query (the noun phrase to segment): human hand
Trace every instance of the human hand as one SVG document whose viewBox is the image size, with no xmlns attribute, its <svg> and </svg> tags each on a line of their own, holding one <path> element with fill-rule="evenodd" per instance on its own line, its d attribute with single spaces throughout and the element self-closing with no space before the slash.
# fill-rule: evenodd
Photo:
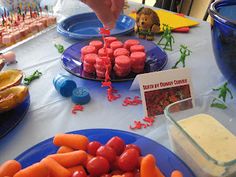
<svg viewBox="0 0 236 177">
<path fill-rule="evenodd" d="M 83 2 L 93 9 L 100 21 L 103 23 L 104 27 L 111 29 L 114 28 L 116 21 L 117 20 L 124 5 L 124 0 L 82 0 L 82 2 Z"/>
</svg>

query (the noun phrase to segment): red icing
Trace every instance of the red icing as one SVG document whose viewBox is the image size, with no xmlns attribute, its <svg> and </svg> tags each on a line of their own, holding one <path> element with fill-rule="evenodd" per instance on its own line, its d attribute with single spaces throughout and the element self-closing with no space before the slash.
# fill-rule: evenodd
<svg viewBox="0 0 236 177">
<path fill-rule="evenodd" d="M 83 111 L 84 109 L 85 108 L 81 105 L 75 105 L 72 109 L 72 114 L 75 114 L 79 111 Z"/>
<path fill-rule="evenodd" d="M 139 121 L 134 121 L 134 126 L 129 125 L 131 126 L 128 127 L 132 130 L 140 129 L 150 127 L 148 126 L 152 126 L 155 121 L 155 117 L 145 117 L 141 120 L 143 120 L 143 122 Z"/>
<path fill-rule="evenodd" d="M 125 106 L 132 105 L 137 105 L 142 104 L 142 101 L 139 96 L 135 96 L 134 99 L 129 98 L 131 97 L 127 97 L 123 100 L 123 104 L 121 105 Z"/>
</svg>

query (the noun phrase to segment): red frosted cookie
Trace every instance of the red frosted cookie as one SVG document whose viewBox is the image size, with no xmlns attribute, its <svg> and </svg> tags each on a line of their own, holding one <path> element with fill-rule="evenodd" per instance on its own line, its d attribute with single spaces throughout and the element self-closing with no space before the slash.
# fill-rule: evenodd
<svg viewBox="0 0 236 177">
<path fill-rule="evenodd" d="M 84 55 L 83 60 L 84 58 L 84 62 L 86 62 L 92 65 L 94 65 L 96 62 L 97 57 L 98 59 L 98 55 L 93 53 L 88 54 Z"/>
<path fill-rule="evenodd" d="M 101 65 L 95 64 L 94 66 L 96 70 L 97 71 L 101 71 L 105 72 L 106 70 L 106 69 L 105 65 Z"/>
<path fill-rule="evenodd" d="M 103 47 L 103 42 L 102 42 L 98 40 L 93 40 L 95 41 L 91 41 L 89 44 L 90 46 L 94 46 L 95 47 L 97 51 Z"/>
<path fill-rule="evenodd" d="M 114 68 L 113 66 L 114 71 L 115 71 L 123 73 L 130 73 L 131 69 L 130 67 L 120 67 L 120 66 L 115 64 Z"/>
<path fill-rule="evenodd" d="M 95 67 L 92 65 L 85 62 L 83 64 L 83 70 L 88 73 L 94 73 L 95 71 Z"/>
<path fill-rule="evenodd" d="M 144 65 L 139 65 L 141 66 L 134 66 L 136 67 L 132 66 L 131 69 L 131 71 L 137 74 L 139 73 L 143 73 L 144 69 Z"/>
<path fill-rule="evenodd" d="M 105 37 L 105 39 L 107 47 L 110 47 L 110 44 L 115 41 L 117 41 L 117 38 L 112 36 L 108 36 L 110 37 Z"/>
<path fill-rule="evenodd" d="M 125 41 L 124 46 L 126 49 L 130 50 L 130 47 L 134 45 L 138 45 L 141 43 L 137 40 L 133 39 L 128 39 L 130 40 Z"/>
<path fill-rule="evenodd" d="M 110 44 L 110 48 L 114 49 L 113 50 L 113 51 L 118 48 L 122 48 L 123 47 L 123 43 L 120 41 L 115 41 Z"/>
<path fill-rule="evenodd" d="M 130 72 L 127 72 L 115 71 L 116 76 L 120 77 L 124 77 L 128 76 Z"/>
<path fill-rule="evenodd" d="M 111 60 L 109 56 L 108 58 L 106 57 L 97 57 L 96 60 L 96 64 L 99 65 L 104 65 L 106 63 L 109 64 L 111 64 Z M 105 62 L 105 63 L 104 63 L 104 62 Z"/>
<path fill-rule="evenodd" d="M 131 53 L 134 52 L 145 52 L 145 49 L 143 45 L 134 45 L 130 47 L 130 51 Z"/>
<path fill-rule="evenodd" d="M 146 60 L 146 54 L 143 52 L 135 52 L 131 53 L 130 58 L 133 66 L 134 65 L 144 64 Z"/>
<path fill-rule="evenodd" d="M 92 53 L 96 53 L 96 48 L 93 46 L 84 46 L 81 50 L 81 60 L 83 63 L 84 57 L 87 53 L 88 54 Z"/>
<path fill-rule="evenodd" d="M 96 53 L 96 48 L 93 46 L 92 46 L 86 45 L 88 46 L 84 46 L 81 50 L 81 54 L 85 55 L 91 53 Z"/>
<path fill-rule="evenodd" d="M 125 67 L 126 68 L 131 67 L 131 61 L 129 57 L 124 55 L 122 55 L 115 58 L 115 64 L 121 67 Z"/>
<path fill-rule="evenodd" d="M 100 50 L 99 48 L 98 55 L 102 57 L 103 56 L 107 56 L 108 53 L 108 56 L 111 58 L 113 58 L 113 50 L 110 48 L 106 48 L 107 53 L 106 55 L 105 49 L 103 48 L 101 48 Z"/>
<path fill-rule="evenodd" d="M 105 78 L 105 71 L 100 71 L 96 70 L 96 73 L 97 77 L 101 78 Z"/>
<path fill-rule="evenodd" d="M 123 48 L 119 48 L 115 50 L 113 54 L 114 56 L 115 57 L 123 55 L 129 56 L 130 53 L 127 49 Z"/>
</svg>

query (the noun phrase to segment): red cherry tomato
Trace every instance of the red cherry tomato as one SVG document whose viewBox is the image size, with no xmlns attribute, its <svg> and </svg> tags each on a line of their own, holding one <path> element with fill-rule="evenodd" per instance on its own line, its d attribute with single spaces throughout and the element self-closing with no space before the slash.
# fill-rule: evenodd
<svg viewBox="0 0 236 177">
<path fill-rule="evenodd" d="M 103 157 L 99 156 L 93 158 L 88 162 L 86 167 L 91 176 L 100 176 L 104 174 L 107 174 L 108 173 L 110 168 L 108 160 Z"/>
<path fill-rule="evenodd" d="M 132 148 L 130 149 L 129 149 L 123 152 L 120 156 L 118 162 L 119 168 L 125 172 L 129 172 L 135 170 L 136 166 L 137 168 L 139 158 L 139 154 L 137 150 Z"/>
<path fill-rule="evenodd" d="M 87 174 L 83 171 L 77 171 L 73 173 L 72 177 L 87 177 Z"/>
<path fill-rule="evenodd" d="M 123 174 L 122 177 L 135 177 L 135 174 L 131 172 L 127 172 Z"/>
<path fill-rule="evenodd" d="M 106 146 L 102 146 L 98 148 L 96 154 L 97 156 L 101 156 L 105 158 L 111 163 L 115 161 L 116 159 L 116 154 L 114 150 L 114 148 L 113 150 L 110 146 L 104 145 Z"/>
<path fill-rule="evenodd" d="M 113 137 L 105 144 L 113 148 L 118 156 L 121 155 L 125 148 L 125 144 L 124 140 L 117 136 Z"/>
<path fill-rule="evenodd" d="M 128 144 L 125 146 L 125 150 L 133 148 L 137 150 L 139 153 L 139 155 L 141 155 L 141 151 L 140 147 L 134 144 Z"/>
<path fill-rule="evenodd" d="M 89 143 L 87 147 L 87 152 L 92 155 L 95 156 L 96 156 L 96 152 L 99 147 L 103 145 L 99 142 L 97 141 L 93 141 Z"/>
<path fill-rule="evenodd" d="M 116 156 L 116 160 L 112 163 L 111 162 L 110 168 L 112 171 L 119 170 L 120 170 L 119 167 L 118 163 L 119 157 L 120 156 Z"/>
</svg>

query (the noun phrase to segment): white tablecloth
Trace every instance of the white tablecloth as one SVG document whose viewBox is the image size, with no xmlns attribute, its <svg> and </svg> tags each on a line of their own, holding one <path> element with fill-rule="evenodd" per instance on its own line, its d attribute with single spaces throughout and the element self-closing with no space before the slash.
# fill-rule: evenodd
<svg viewBox="0 0 236 177">
<path fill-rule="evenodd" d="M 54 47 L 54 43 L 60 43 L 67 47 L 76 42 L 64 38 L 59 35 L 55 28 L 50 31 L 13 49 L 16 52 L 18 63 L 5 68 L 5 69 L 14 68 L 22 69 L 27 76 L 37 69 L 43 73 L 41 78 L 33 82 L 29 87 L 31 98 L 31 103 L 29 111 L 21 123 L 12 131 L 6 136 L 0 140 L 0 163 L 8 159 L 13 159 L 22 152 L 41 141 L 53 136 L 59 132 L 67 132 L 80 129 L 99 128 L 109 128 L 130 131 L 129 126 L 135 120 L 143 118 L 143 109 L 142 105 L 131 107 L 122 107 L 122 100 L 127 96 L 133 96 L 140 95 L 139 91 L 129 91 L 130 82 L 118 83 L 114 84 L 123 98 L 111 103 L 106 100 L 106 90 L 102 88 L 100 82 L 85 80 L 73 76 L 69 74 L 62 68 L 59 55 Z M 195 96 L 208 92 L 213 88 L 224 82 L 224 78 L 218 69 L 214 57 L 211 43 L 210 24 L 206 22 L 200 21 L 200 25 L 191 29 L 188 34 L 173 33 L 176 42 L 173 46 L 174 51 L 167 51 L 169 60 L 164 70 L 171 68 L 179 57 L 179 47 L 181 43 L 187 45 L 192 52 L 191 56 L 186 60 L 187 67 L 191 68 L 194 91 Z M 68 74 L 76 81 L 78 86 L 83 86 L 89 89 L 92 99 L 90 103 L 86 105 L 83 112 L 79 112 L 74 116 L 71 111 L 73 105 L 70 98 L 64 98 L 59 95 L 53 87 L 52 80 L 59 73 Z M 168 137 L 166 129 L 164 116 L 158 116 L 157 120 L 153 126 L 145 129 L 135 131 L 135 133 L 148 137 L 154 140 L 168 148 L 170 148 Z M 137 4 L 132 4 L 131 9 L 137 8 Z M 160 36 L 156 36 L 156 41 L 160 40 Z"/>
</svg>

